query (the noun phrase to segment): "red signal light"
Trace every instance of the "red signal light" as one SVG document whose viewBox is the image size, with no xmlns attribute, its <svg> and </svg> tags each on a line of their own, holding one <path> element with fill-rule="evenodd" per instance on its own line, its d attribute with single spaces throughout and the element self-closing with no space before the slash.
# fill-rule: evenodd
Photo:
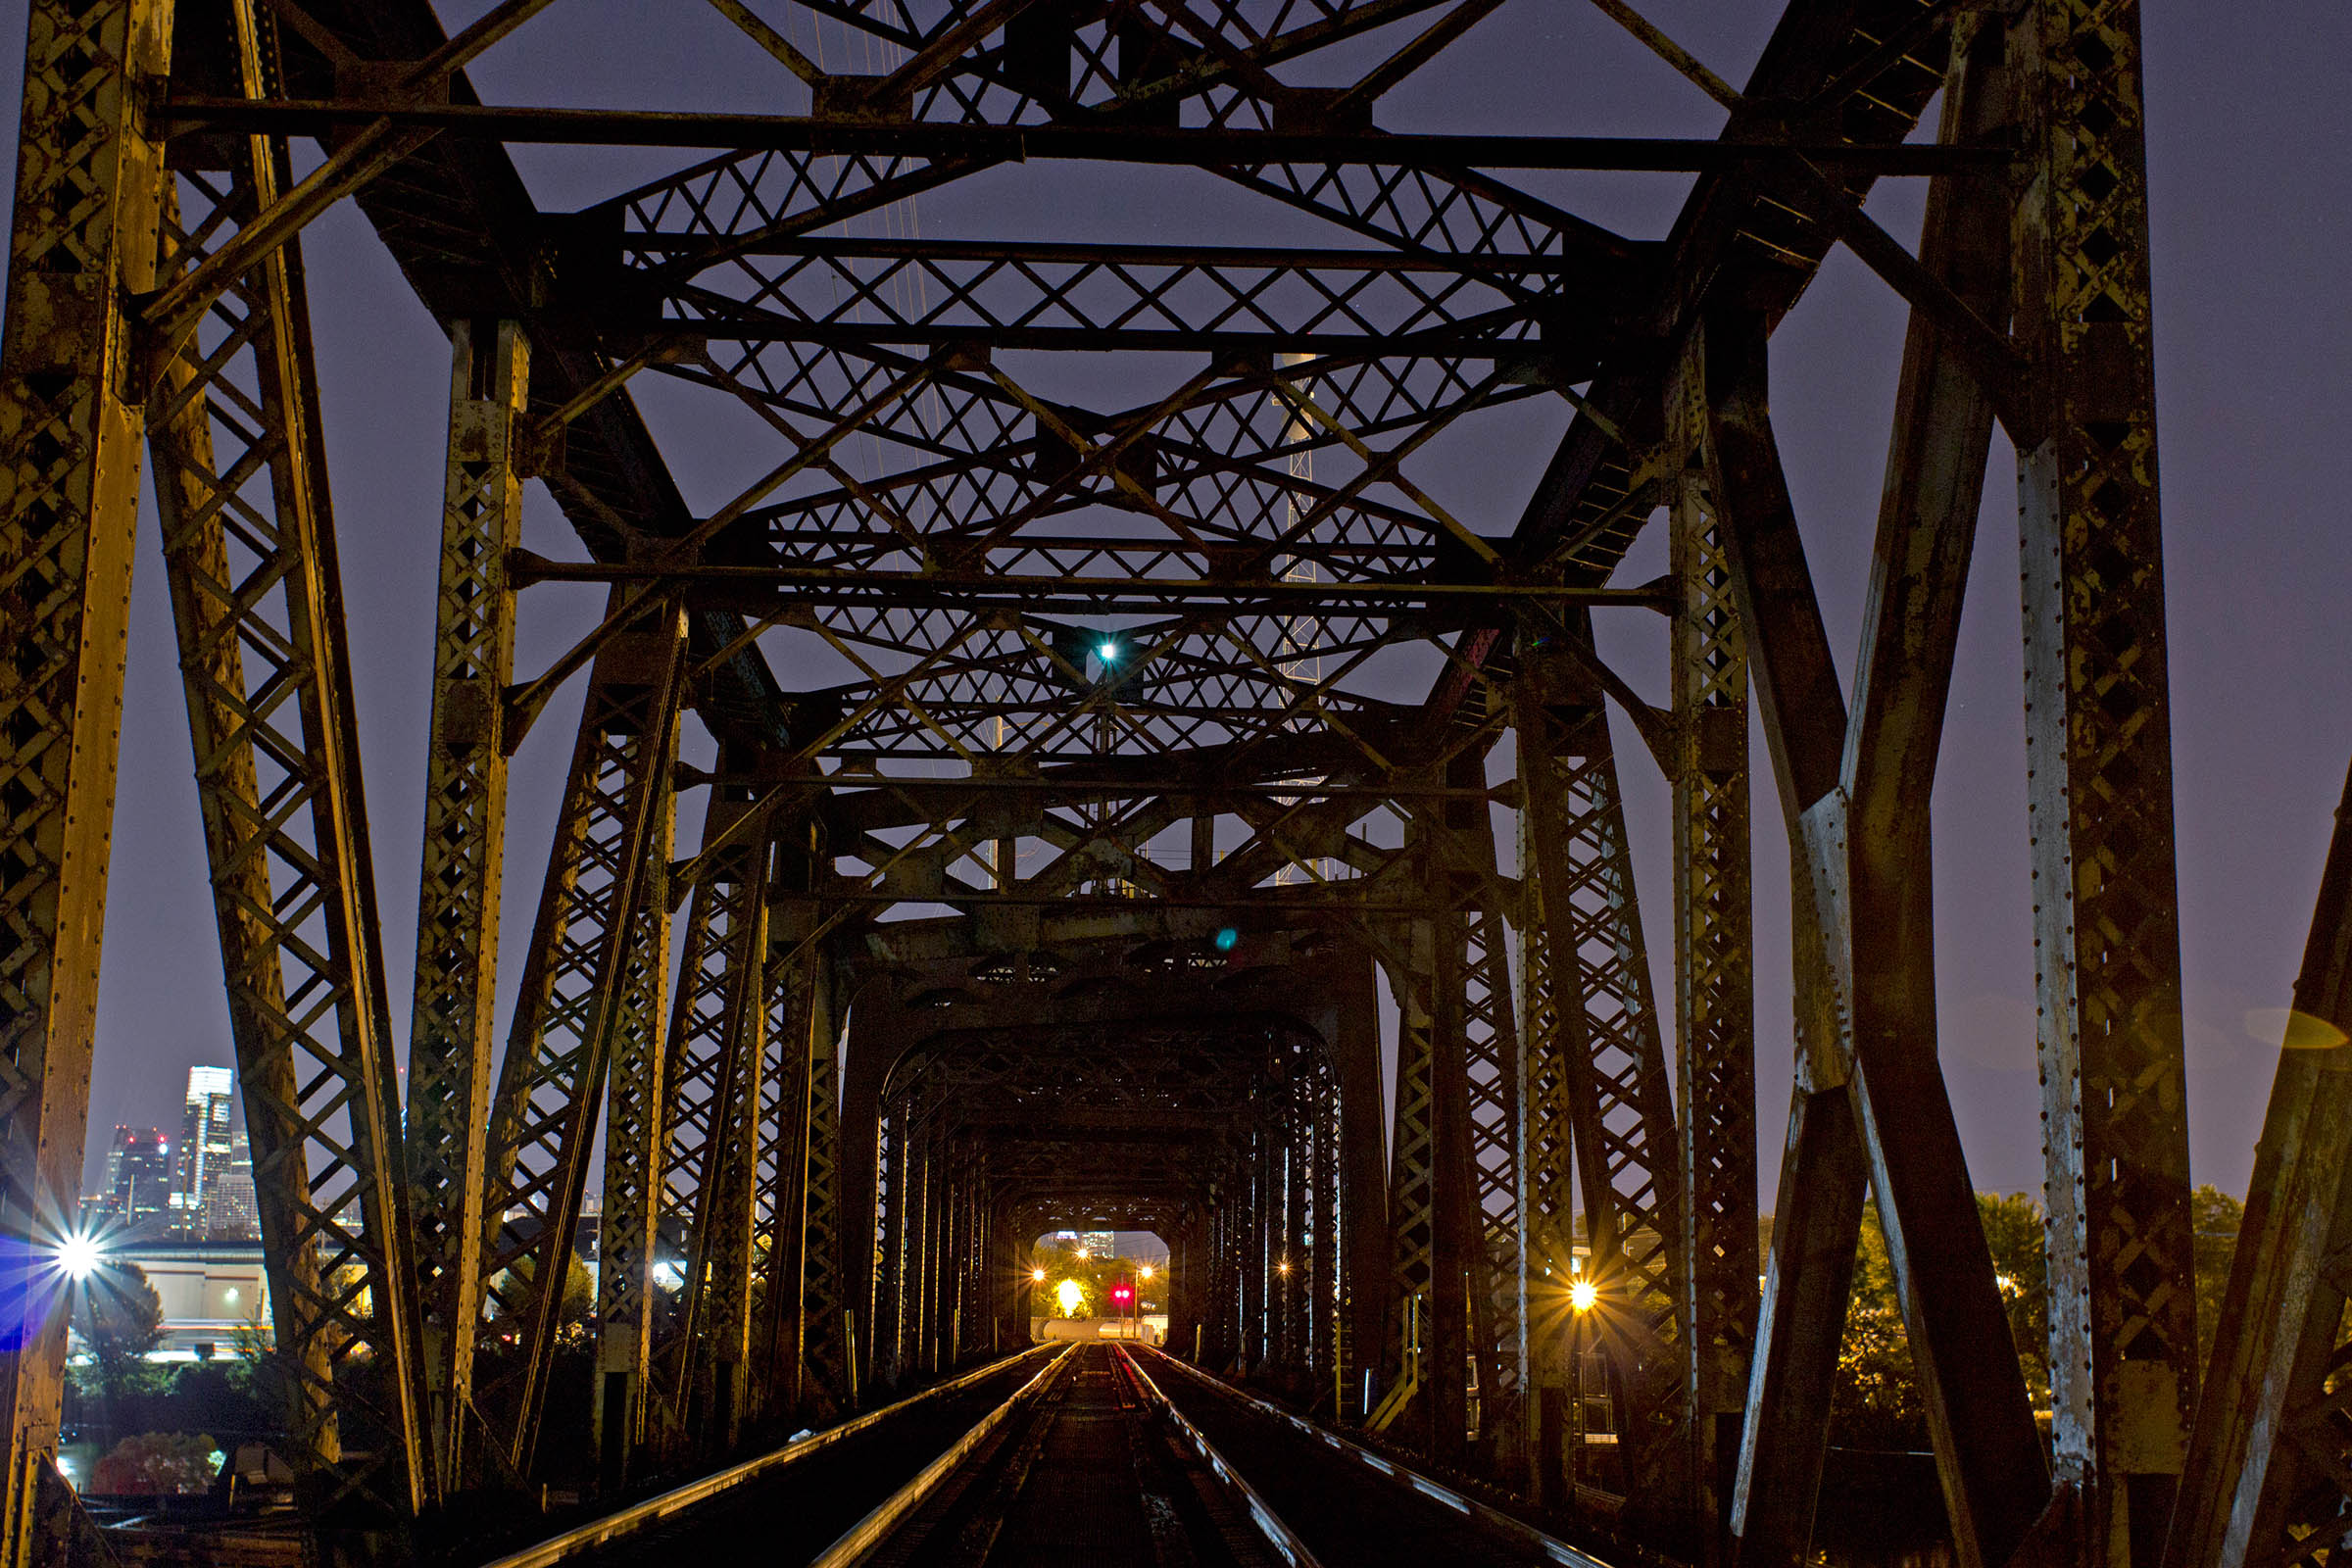
<svg viewBox="0 0 2352 1568">
<path fill-rule="evenodd" d="M 1111 1293 L 1112 1298 L 1116 1303 L 1125 1304 L 1133 1298 L 1133 1291 L 1131 1287 L 1123 1285 L 1115 1286 Z"/>
</svg>

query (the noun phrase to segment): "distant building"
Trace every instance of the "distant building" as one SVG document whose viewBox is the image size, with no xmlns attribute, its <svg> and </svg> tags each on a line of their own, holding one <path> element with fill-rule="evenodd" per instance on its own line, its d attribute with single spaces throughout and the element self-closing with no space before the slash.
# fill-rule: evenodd
<svg viewBox="0 0 2352 1568">
<path fill-rule="evenodd" d="M 267 1346 L 271 1338 L 270 1299 L 262 1245 L 257 1242 L 209 1243 L 180 1241 L 159 1241 L 116 1246 L 109 1250 L 110 1262 L 136 1264 L 156 1293 L 163 1309 L 163 1338 L 150 1359 L 224 1358 Z"/>
<path fill-rule="evenodd" d="M 1116 1246 L 1117 1238 L 1114 1232 L 1086 1232 L 1081 1235 L 1080 1240 L 1084 1254 L 1091 1258 L 1110 1258 L 1117 1255 Z"/>
<path fill-rule="evenodd" d="M 241 1129 L 232 1134 L 231 1152 L 223 1167 L 210 1181 L 204 1198 L 203 1226 L 206 1240 L 215 1242 L 252 1240 L 261 1235 L 249 1142 L 246 1132 Z"/>
<path fill-rule="evenodd" d="M 159 1227 L 171 1210 L 177 1184 L 172 1147 L 158 1128 L 137 1129 L 118 1124 L 107 1155 L 105 1187 L 102 1196 L 103 1212 L 116 1228 L 132 1233 Z"/>
<path fill-rule="evenodd" d="M 197 1066 L 189 1068 L 178 1157 L 174 1227 L 181 1235 L 203 1240 L 207 1223 L 207 1195 L 212 1184 L 226 1172 L 234 1152 L 234 1076 L 230 1067 Z"/>
</svg>

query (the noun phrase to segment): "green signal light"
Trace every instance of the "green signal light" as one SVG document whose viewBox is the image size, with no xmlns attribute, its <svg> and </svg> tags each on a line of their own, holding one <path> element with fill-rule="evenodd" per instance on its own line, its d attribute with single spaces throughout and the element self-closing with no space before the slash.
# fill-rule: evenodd
<svg viewBox="0 0 2352 1568">
<path fill-rule="evenodd" d="M 1104 663 L 1114 662 L 1119 653 L 1119 645 L 1114 641 L 1105 641 L 1099 645 L 1097 652 L 1098 656 Z"/>
<path fill-rule="evenodd" d="M 1220 953 L 1230 953 L 1238 945 L 1239 935 L 1237 928 L 1228 926 L 1219 929 L 1214 936 L 1214 948 Z"/>
</svg>

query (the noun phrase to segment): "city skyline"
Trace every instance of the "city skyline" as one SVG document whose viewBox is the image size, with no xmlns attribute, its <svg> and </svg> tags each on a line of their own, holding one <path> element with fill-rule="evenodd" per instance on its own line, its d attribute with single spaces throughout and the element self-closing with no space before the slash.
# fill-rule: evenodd
<svg viewBox="0 0 2352 1568">
<path fill-rule="evenodd" d="M 259 1219 L 249 1142 L 233 1067 L 202 1062 L 187 1068 L 178 1134 L 169 1136 L 161 1125 L 116 1124 L 101 1152 L 97 1139 L 90 1139 L 91 1152 L 102 1160 L 100 1177 L 93 1185 L 85 1163 L 82 1203 L 85 1221 L 102 1221 L 122 1234 L 155 1240 L 215 1241 L 258 1237 Z"/>
</svg>

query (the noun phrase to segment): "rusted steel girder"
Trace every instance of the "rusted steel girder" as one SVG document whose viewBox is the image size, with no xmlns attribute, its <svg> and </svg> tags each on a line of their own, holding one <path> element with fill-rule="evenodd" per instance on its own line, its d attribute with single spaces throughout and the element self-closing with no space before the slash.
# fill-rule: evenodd
<svg viewBox="0 0 2352 1568">
<path fill-rule="evenodd" d="M 514 674 L 514 594 L 507 560 L 520 540 L 522 482 L 514 451 L 527 401 L 529 344 L 517 323 L 455 324 L 421 867 L 416 964 L 408 1068 L 406 1130 L 435 1464 L 445 1479 L 460 1475 L 476 1334 L 483 1305 L 484 1167 L 492 1073 L 508 782 L 505 693 Z"/>
<path fill-rule="evenodd" d="M 142 124 L 140 95 L 171 67 L 171 6 L 152 0 L 94 6 L 44 0 L 29 7 L 24 103 L 0 367 L 0 564 L 11 586 L 0 620 L 13 656 L 0 666 L 0 774 L 10 801 L 0 832 L 0 925 L 7 937 L 0 986 L 0 1231 L 23 1254 L 12 1262 L 3 1304 L 18 1333 L 0 1355 L 0 1568 L 22 1568 L 35 1548 L 36 1495 L 64 1491 L 55 1467 L 68 1341 L 64 1279 L 33 1261 L 73 1228 L 81 1178 L 144 419 L 142 394 L 122 378 L 130 326 L 123 300 L 152 286 L 165 182 L 161 148 Z"/>
<path fill-rule="evenodd" d="M 2179 1568 L 2233 1568 L 2337 1560 L 2352 1530 L 2345 1425 L 2352 1353 L 2343 1331 L 2352 1242 L 2352 776 L 2348 776 L 2288 1016 L 2206 1383 L 2202 1393 L 2163 1561 Z"/>
</svg>

